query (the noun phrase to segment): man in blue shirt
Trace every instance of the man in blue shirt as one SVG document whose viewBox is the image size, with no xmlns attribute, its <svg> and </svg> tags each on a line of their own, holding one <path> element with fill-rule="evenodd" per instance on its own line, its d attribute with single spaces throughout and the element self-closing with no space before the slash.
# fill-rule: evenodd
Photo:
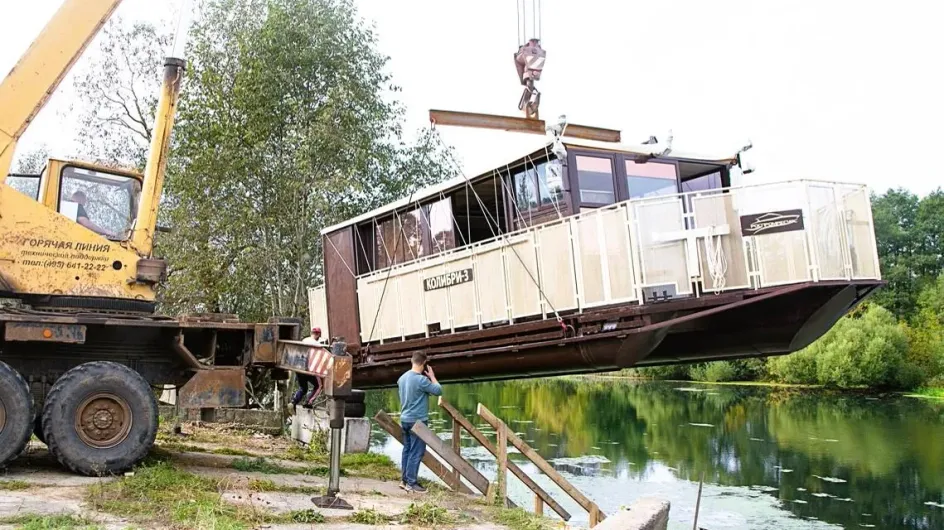
<svg viewBox="0 0 944 530">
<path fill-rule="evenodd" d="M 415 352 L 411 357 L 412 367 L 399 378 L 398 385 L 401 408 L 400 423 L 403 435 L 403 447 L 401 464 L 402 474 L 401 488 L 409 492 L 423 493 L 427 490 L 418 484 L 418 473 L 420 464 L 425 453 L 426 444 L 411 431 L 416 422 L 428 423 L 428 395 L 442 396 L 442 390 L 432 368 L 426 365 L 427 358 L 424 352 Z"/>
</svg>

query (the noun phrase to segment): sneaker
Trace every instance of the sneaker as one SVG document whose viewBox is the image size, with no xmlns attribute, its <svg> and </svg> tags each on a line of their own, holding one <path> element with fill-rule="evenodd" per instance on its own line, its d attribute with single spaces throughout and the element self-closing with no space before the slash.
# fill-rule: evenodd
<svg viewBox="0 0 944 530">
<path fill-rule="evenodd" d="M 422 486 L 418 484 L 414 484 L 414 485 L 409 486 L 409 491 L 413 493 L 426 493 L 427 489 Z"/>
<path fill-rule="evenodd" d="M 409 491 L 409 489 L 405 482 L 401 481 L 399 484 L 399 488 L 405 491 Z"/>
</svg>

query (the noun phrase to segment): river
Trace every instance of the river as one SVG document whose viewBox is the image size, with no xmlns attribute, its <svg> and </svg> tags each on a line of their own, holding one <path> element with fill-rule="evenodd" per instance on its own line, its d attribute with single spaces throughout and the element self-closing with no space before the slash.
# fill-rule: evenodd
<svg viewBox="0 0 944 530">
<path fill-rule="evenodd" d="M 654 496 L 671 501 L 670 529 L 692 529 L 699 478 L 705 477 L 698 526 L 710 530 L 756 528 L 808 529 L 815 528 L 944 529 L 944 402 L 895 396 L 880 397 L 818 390 L 665 382 L 635 382 L 612 378 L 557 378 L 540 380 L 445 386 L 445 397 L 476 424 L 488 428 L 474 413 L 479 402 L 499 416 L 578 488 L 609 514 L 643 496 Z M 510 456 L 574 516 L 571 522 L 586 523 L 587 514 L 518 453 Z M 496 461 L 470 438 L 462 437 L 463 455 L 493 481 L 496 473 Z M 375 426 L 372 432 L 372 450 L 386 453 L 399 463 L 400 445 Z M 396 391 L 378 391 L 368 394 L 368 410 L 398 411 Z M 532 494 L 510 474 L 509 495 L 520 507 L 533 507 Z M 451 425 L 431 399 L 431 427 L 444 438 L 451 437 Z M 424 467 L 421 476 L 434 477 Z"/>
</svg>

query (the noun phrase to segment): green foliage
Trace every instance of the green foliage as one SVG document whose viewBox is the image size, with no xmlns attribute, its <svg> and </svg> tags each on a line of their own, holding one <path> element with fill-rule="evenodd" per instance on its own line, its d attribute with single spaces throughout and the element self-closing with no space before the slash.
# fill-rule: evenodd
<svg viewBox="0 0 944 530">
<path fill-rule="evenodd" d="M 19 530 L 98 530 L 102 527 L 85 518 L 75 516 L 67 514 L 49 515 L 25 514 L 14 517 L 6 518 L 0 518 L 0 524 L 5 525 L 12 525 Z"/>
<path fill-rule="evenodd" d="M 376 525 L 384 525 L 390 522 L 393 518 L 370 508 L 357 511 L 350 516 L 350 521 L 357 524 Z"/>
<path fill-rule="evenodd" d="M 892 313 L 880 306 L 872 305 L 860 317 L 846 316 L 824 336 L 808 347 L 794 354 L 770 360 L 769 365 L 771 373 L 779 380 L 792 383 L 807 383 L 827 385 L 845 388 L 867 386 L 886 388 L 911 388 L 920 383 L 920 372 L 908 355 L 909 346 L 907 333 L 904 327 L 899 325 Z"/>
<path fill-rule="evenodd" d="M 446 509 L 427 502 L 421 504 L 411 503 L 405 512 L 401 515 L 401 523 L 413 526 L 432 528 L 439 528 L 453 523 L 455 519 Z"/>
<path fill-rule="evenodd" d="M 96 484 L 90 487 L 87 493 L 86 500 L 94 509 L 163 528 L 177 527 L 231 529 L 248 529 L 277 519 L 271 514 L 261 510 L 226 503 L 221 494 L 225 489 L 224 478 L 217 479 L 195 475 L 178 469 L 167 463 L 158 463 L 137 468 L 133 476 L 124 477 L 115 481 Z"/>
<path fill-rule="evenodd" d="M 526 511 L 520 508 L 496 508 L 493 513 L 493 519 L 498 523 L 512 530 L 550 530 L 559 526 L 551 520 Z"/>
<path fill-rule="evenodd" d="M 24 481 L 18 480 L 0 480 L 0 490 L 13 491 L 28 489 L 30 486 L 30 484 Z"/>
<path fill-rule="evenodd" d="M 244 457 L 233 461 L 231 467 L 237 470 L 245 472 L 255 472 L 269 474 L 286 474 L 297 473 L 297 471 L 290 469 L 272 462 L 263 457 L 252 458 Z"/>
<path fill-rule="evenodd" d="M 165 194 L 164 222 L 176 231 L 158 242 L 160 252 L 168 258 L 172 270 L 161 298 L 165 312 L 208 311 L 240 314 L 243 319 L 256 320 L 274 316 L 307 316 L 307 288 L 322 283 L 322 249 L 319 231 L 324 227 L 400 197 L 414 189 L 452 176 L 441 167 L 442 153 L 430 135 L 421 135 L 415 146 L 406 144 L 400 124 L 404 110 L 394 99 L 396 91 L 386 70 L 387 58 L 377 50 L 375 35 L 358 16 L 351 0 L 207 0 L 190 36 L 190 64 L 184 84 Z"/>
<path fill-rule="evenodd" d="M 289 512 L 286 518 L 294 523 L 309 524 L 321 524 L 325 523 L 326 519 L 323 514 L 313 509 L 308 509 Z"/>
<path fill-rule="evenodd" d="M 636 369 L 632 369 L 641 377 L 650 379 L 665 380 L 685 380 L 690 378 L 688 365 L 677 364 L 671 365 L 644 367 Z"/>
<path fill-rule="evenodd" d="M 931 283 L 944 267 L 944 193 L 939 189 L 920 199 L 912 193 L 903 189 L 890 189 L 885 194 L 872 198 L 872 210 L 882 274 L 889 283 L 875 298 L 877 303 L 887 308 L 900 318 L 909 319 L 915 314 L 918 294 L 924 285 Z"/>
</svg>

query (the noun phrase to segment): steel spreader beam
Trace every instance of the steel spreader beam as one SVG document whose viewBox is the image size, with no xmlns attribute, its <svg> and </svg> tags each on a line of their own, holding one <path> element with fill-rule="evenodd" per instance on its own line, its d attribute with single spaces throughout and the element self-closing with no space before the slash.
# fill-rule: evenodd
<svg viewBox="0 0 944 530">
<path fill-rule="evenodd" d="M 429 113 L 431 123 L 438 126 L 454 126 L 489 129 L 545 135 L 546 124 L 543 120 L 465 112 L 440 110 L 432 109 Z M 617 143 L 621 142 L 621 132 L 617 130 L 574 124 L 567 124 L 563 136 L 582 139 Z"/>
</svg>

